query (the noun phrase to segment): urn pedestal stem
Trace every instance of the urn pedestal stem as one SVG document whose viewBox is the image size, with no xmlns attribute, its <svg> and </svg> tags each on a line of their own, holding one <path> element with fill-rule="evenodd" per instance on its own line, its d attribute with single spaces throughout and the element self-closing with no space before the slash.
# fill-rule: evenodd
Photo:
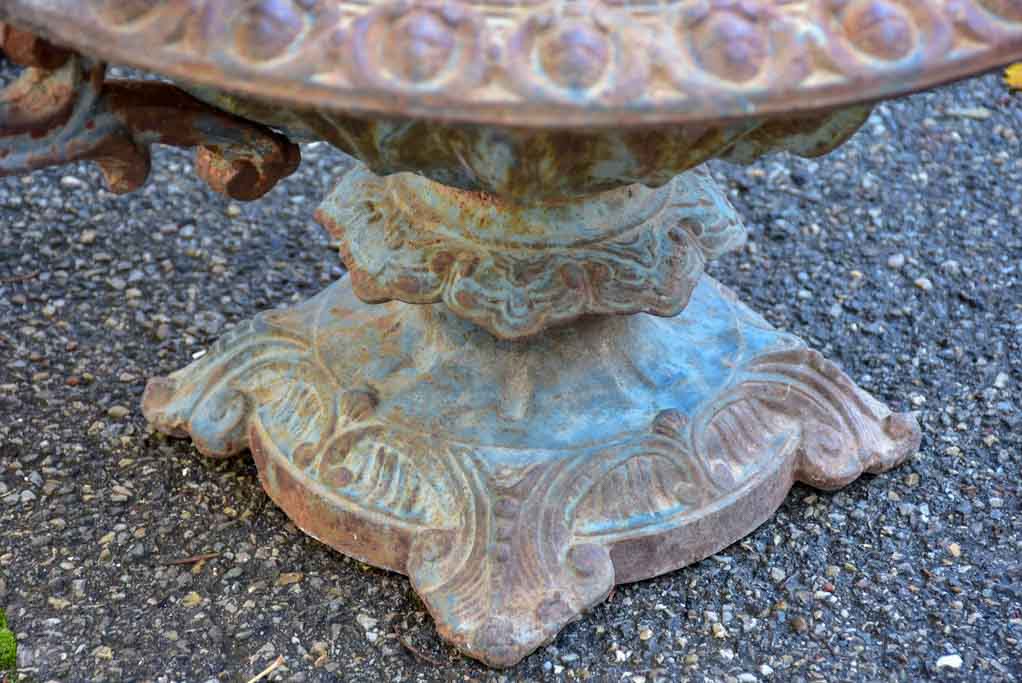
<svg viewBox="0 0 1022 683">
<path fill-rule="evenodd" d="M 231 331 L 200 360 L 166 378 L 151 380 L 144 399 L 145 415 L 157 429 L 192 439 L 202 453 L 220 457 L 251 448 L 266 492 L 303 530 L 348 555 L 408 575 L 444 637 L 467 654 L 494 666 L 509 666 L 553 638 L 566 623 L 604 599 L 614 584 L 646 579 L 700 560 L 746 535 L 768 519 L 796 480 L 827 490 L 843 486 L 865 472 L 882 472 L 916 449 L 920 436 L 912 416 L 893 413 L 861 390 L 840 370 L 793 336 L 774 329 L 701 270 L 706 260 L 742 243 L 745 229 L 705 171 L 688 172 L 658 190 L 633 187 L 554 207 L 508 207 L 488 195 L 456 190 L 413 176 L 379 177 L 355 166 L 317 214 L 337 238 L 351 274 L 303 304 L 263 314 Z"/>
</svg>

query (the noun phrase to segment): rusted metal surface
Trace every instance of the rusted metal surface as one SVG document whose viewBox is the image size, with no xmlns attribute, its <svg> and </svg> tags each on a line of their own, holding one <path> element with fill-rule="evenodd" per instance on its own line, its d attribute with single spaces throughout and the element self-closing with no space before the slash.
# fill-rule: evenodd
<svg viewBox="0 0 1022 683">
<path fill-rule="evenodd" d="M 170 84 L 158 82 L 106 81 L 104 65 L 51 47 L 23 33 L 4 27 L 0 35 L 4 52 L 29 68 L 0 94 L 0 176 L 25 173 L 48 166 L 89 159 L 99 165 L 112 192 L 123 193 L 139 188 L 148 178 L 150 167 L 149 145 L 156 144 L 198 148 L 197 171 L 214 189 L 240 201 L 258 198 L 299 167 L 300 155 L 297 145 L 272 130 L 211 107 Z"/>
<path fill-rule="evenodd" d="M 911 416 L 891 412 L 854 385 L 840 370 L 792 336 L 773 329 L 705 275 L 682 315 L 668 319 L 642 315 L 597 317 L 571 327 L 548 330 L 527 343 L 510 346 L 440 307 L 363 304 L 345 278 L 305 304 L 268 313 L 240 326 L 190 367 L 149 383 L 142 408 L 154 427 L 171 434 L 189 433 L 202 452 L 220 457 L 251 447 L 265 489 L 301 528 L 350 556 L 407 574 L 446 638 L 466 653 L 493 666 L 509 666 L 554 637 L 566 623 L 604 599 L 614 584 L 641 580 L 705 558 L 757 528 L 779 505 L 795 480 L 828 490 L 843 486 L 865 472 L 880 472 L 900 462 L 919 446 L 919 430 Z"/>
<path fill-rule="evenodd" d="M 71 54 L 69 50 L 52 45 L 35 35 L 5 24 L 0 23 L 0 48 L 12 62 L 25 67 L 34 67 L 50 71 L 58 69 L 67 61 Z"/>
<path fill-rule="evenodd" d="M 336 0 L 4 0 L 0 16 L 91 55 L 156 71 L 177 78 L 301 107 L 389 116 L 550 128 L 708 122 L 813 110 L 890 97 L 983 71 L 1022 56 L 1022 7 L 1014 0 L 744 0 L 700 0 L 553 2 L 546 0 L 385 0 L 367 3 Z"/>
</svg>

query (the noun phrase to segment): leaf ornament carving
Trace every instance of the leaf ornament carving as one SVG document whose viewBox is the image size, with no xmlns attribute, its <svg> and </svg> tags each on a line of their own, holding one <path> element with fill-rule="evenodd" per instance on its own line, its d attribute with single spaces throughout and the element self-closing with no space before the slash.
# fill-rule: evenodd
<svg viewBox="0 0 1022 683">
<path fill-rule="evenodd" d="M 919 448 L 920 432 L 912 415 L 894 413 L 857 387 L 845 373 L 819 353 L 801 346 L 761 356 L 742 369 L 740 381 L 704 410 L 693 424 L 693 439 L 700 452 L 720 454 L 712 466 L 722 484 L 732 486 L 748 476 L 747 466 L 756 462 L 756 453 L 765 447 L 768 440 L 786 432 L 798 434 L 798 456 L 794 476 L 799 481 L 824 490 L 837 489 L 851 482 L 864 472 L 877 473 L 890 469 Z"/>
<path fill-rule="evenodd" d="M 422 451 L 416 439 L 386 428 L 373 417 L 377 399 L 370 389 L 343 390 L 332 373 L 319 362 L 314 344 L 297 331 L 310 319 L 301 311 L 264 313 L 228 332 L 206 355 L 180 371 L 150 381 L 142 404 L 146 416 L 155 428 L 176 436 L 191 436 L 196 448 L 204 455 L 221 458 L 259 445 L 259 451 L 272 453 L 293 468 L 293 475 L 328 492 L 331 499 L 345 502 L 352 510 L 380 515 L 406 529 L 446 527 L 443 502 L 453 494 L 445 489 L 446 475 L 442 467 L 426 472 L 408 454 Z"/>
<path fill-rule="evenodd" d="M 450 188 L 411 174 L 378 177 L 361 165 L 347 172 L 317 212 L 317 218 L 338 241 L 356 293 L 369 303 L 397 300 L 418 304 L 443 302 L 455 315 L 474 322 L 502 339 L 520 339 L 586 315 L 647 312 L 662 316 L 674 316 L 686 306 L 707 261 L 743 244 L 746 231 L 736 212 L 703 168 L 686 172 L 658 190 L 635 185 L 607 192 L 579 202 L 549 207 L 520 207 L 488 195 Z"/>
<path fill-rule="evenodd" d="M 244 323 L 227 333 L 201 358 L 182 370 L 150 382 L 143 400 L 143 410 L 148 420 L 159 430 L 178 436 L 190 435 L 199 451 L 208 456 L 223 457 L 239 453 L 248 447 L 248 423 L 256 411 L 273 414 L 279 421 L 282 434 L 294 428 L 295 439 L 319 438 L 330 428 L 329 399 L 321 394 L 323 379 L 308 359 L 309 346 L 307 341 L 272 324 L 274 314 L 268 314 Z"/>
<path fill-rule="evenodd" d="M 441 634 L 466 653 L 496 667 L 509 666 L 554 637 L 564 625 L 605 598 L 614 583 L 614 571 L 607 548 L 596 543 L 573 544 L 571 501 L 579 495 L 571 489 L 580 477 L 570 461 L 542 466 L 504 469 L 485 477 L 486 467 L 470 458 L 458 459 L 472 494 L 465 525 L 450 531 L 428 532 L 417 539 L 409 559 L 408 573 L 416 589 L 436 619 Z"/>
</svg>

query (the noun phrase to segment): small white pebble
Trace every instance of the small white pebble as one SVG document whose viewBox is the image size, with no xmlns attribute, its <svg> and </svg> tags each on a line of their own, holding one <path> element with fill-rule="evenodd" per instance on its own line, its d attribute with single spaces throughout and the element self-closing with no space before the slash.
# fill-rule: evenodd
<svg viewBox="0 0 1022 683">
<path fill-rule="evenodd" d="M 915 286 L 921 290 L 925 292 L 930 292 L 933 288 L 933 284 L 931 280 L 925 277 L 918 277 L 914 282 Z"/>
<path fill-rule="evenodd" d="M 901 268 L 905 265 L 906 261 L 905 254 L 897 253 L 890 256 L 887 261 L 887 264 L 889 268 L 897 270 Z"/>
<path fill-rule="evenodd" d="M 961 668 L 963 661 L 961 657 L 955 653 L 951 655 L 946 655 L 939 658 L 936 663 L 937 669 L 947 668 L 957 670 Z"/>
</svg>

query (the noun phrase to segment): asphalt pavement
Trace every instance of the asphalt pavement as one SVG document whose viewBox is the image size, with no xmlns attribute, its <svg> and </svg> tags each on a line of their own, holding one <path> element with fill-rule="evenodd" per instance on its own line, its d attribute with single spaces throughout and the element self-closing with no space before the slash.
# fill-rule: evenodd
<svg viewBox="0 0 1022 683">
<path fill-rule="evenodd" d="M 145 381 L 186 364 L 231 326 L 259 311 L 304 299 L 343 274 L 334 248 L 310 215 L 347 159 L 323 145 L 305 146 L 303 168 L 260 201 L 239 205 L 211 192 L 193 175 L 189 152 L 158 149 L 149 185 L 126 197 L 105 192 L 97 168 L 84 164 L 0 180 L 0 604 L 18 641 L 22 678 L 29 681 L 247 681 L 282 655 L 285 663 L 269 680 L 305 681 L 564 680 L 817 681 L 1022 680 L 1022 94 L 1012 95 L 994 74 L 878 106 L 864 128 L 836 152 L 814 161 L 774 155 L 750 167 L 712 166 L 751 230 L 749 246 L 713 264 L 710 272 L 778 326 L 795 332 L 840 365 L 863 387 L 896 409 L 918 411 L 924 437 L 920 453 L 891 473 L 865 477 L 834 495 L 797 486 L 774 518 L 741 542 L 710 559 L 653 580 L 619 587 L 612 597 L 513 670 L 494 673 L 445 645 L 404 577 L 362 565 L 302 535 L 262 493 L 250 458 L 207 461 L 186 442 L 151 433 L 138 408 Z"/>
</svg>

